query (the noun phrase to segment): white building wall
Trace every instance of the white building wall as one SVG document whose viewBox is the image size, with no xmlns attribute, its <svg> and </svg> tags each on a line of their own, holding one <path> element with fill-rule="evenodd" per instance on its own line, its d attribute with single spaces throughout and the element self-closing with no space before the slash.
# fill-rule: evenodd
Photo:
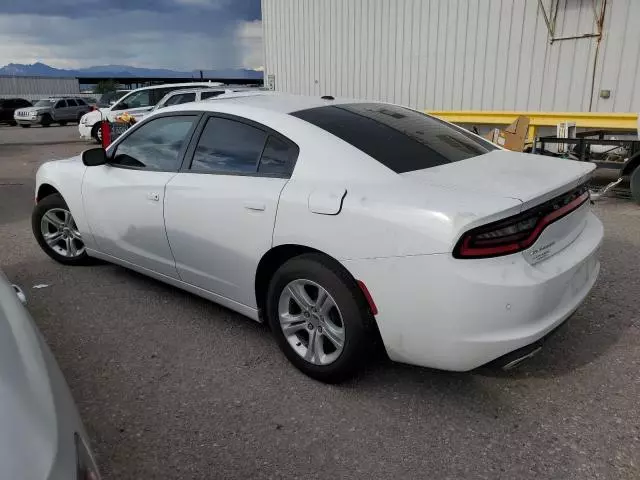
<svg viewBox="0 0 640 480">
<path fill-rule="evenodd" d="M 543 15 L 536 0 L 262 0 L 266 76 L 274 75 L 276 90 L 300 94 L 346 96 L 394 102 L 420 109 L 443 110 L 499 110 L 588 111 L 591 97 L 593 111 L 640 112 L 640 29 L 637 24 L 640 14 L 640 0 L 607 0 L 603 37 L 597 60 L 593 96 L 591 90 L 597 38 L 587 38 L 550 42 Z M 555 37 L 597 32 L 592 0 L 559 0 Z M 600 89 L 611 89 L 611 98 L 599 98 Z M 548 11 L 552 0 L 542 0 Z"/>
<path fill-rule="evenodd" d="M 52 95 L 74 95 L 80 93 L 78 79 L 74 78 L 7 76 L 0 76 L 0 98 L 24 98 L 30 100 L 43 98 Z"/>
</svg>

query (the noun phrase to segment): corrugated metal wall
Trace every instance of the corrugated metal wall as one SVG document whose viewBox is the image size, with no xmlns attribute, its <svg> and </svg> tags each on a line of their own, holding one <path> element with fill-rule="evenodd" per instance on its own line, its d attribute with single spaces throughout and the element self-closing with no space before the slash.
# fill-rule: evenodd
<svg viewBox="0 0 640 480">
<path fill-rule="evenodd" d="M 262 0 L 266 77 L 274 74 L 276 90 L 299 94 L 348 96 L 395 102 L 420 109 L 483 110 L 589 111 L 596 44 L 596 38 L 557 41 L 551 44 L 542 12 L 536 0 Z M 640 14 L 640 0 L 607 0 L 604 33 L 596 66 L 592 111 L 640 112 L 640 29 L 637 24 Z M 592 0 L 559 0 L 555 36 L 563 37 L 597 32 Z M 610 99 L 599 98 L 600 89 L 611 90 Z M 548 11 L 552 0 L 543 0 Z"/>
<path fill-rule="evenodd" d="M 58 95 L 77 94 L 80 92 L 78 79 L 72 78 L 31 77 L 0 76 L 0 98 L 10 98 L 14 97 L 23 98 L 30 100 L 42 98 L 51 95 Z"/>
</svg>

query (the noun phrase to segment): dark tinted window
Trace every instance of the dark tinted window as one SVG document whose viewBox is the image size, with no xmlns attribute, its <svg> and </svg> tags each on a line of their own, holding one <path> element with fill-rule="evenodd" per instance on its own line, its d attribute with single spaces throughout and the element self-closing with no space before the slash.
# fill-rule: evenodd
<svg viewBox="0 0 640 480">
<path fill-rule="evenodd" d="M 83 106 L 87 105 L 85 101 L 81 99 L 76 99 L 76 101 L 79 106 Z"/>
<path fill-rule="evenodd" d="M 397 173 L 424 169 L 481 155 L 497 148 L 489 143 L 474 137 L 437 119 L 406 108 L 389 105 L 372 103 L 362 103 L 320 107 L 299 111 L 292 114 L 325 130 L 353 145 Z"/>
<path fill-rule="evenodd" d="M 74 107 L 78 105 L 74 99 L 67 99 L 67 103 L 69 107 Z"/>
<path fill-rule="evenodd" d="M 211 91 L 201 92 L 201 99 L 205 99 L 217 97 L 225 92 L 222 90 L 220 91 Z"/>
<path fill-rule="evenodd" d="M 258 171 L 262 174 L 277 176 L 290 176 L 296 159 L 298 154 L 298 147 L 294 144 L 279 138 L 272 135 L 268 139 L 261 157 Z"/>
<path fill-rule="evenodd" d="M 258 162 L 265 143 L 266 135 L 262 130 L 239 122 L 222 118 L 212 117 L 207 122 L 198 143 L 192 162 L 191 169 L 195 171 L 205 172 L 232 173 L 256 173 Z"/>
<path fill-rule="evenodd" d="M 164 171 L 177 171 L 181 159 L 178 155 L 188 139 L 188 135 L 197 117 L 193 116 L 174 116 L 172 117 L 162 117 L 151 121 L 141 126 L 125 138 L 117 146 L 114 158 L 110 163 L 123 166 Z"/>
<path fill-rule="evenodd" d="M 67 105 L 65 100 L 59 100 L 55 105 L 54 109 L 55 108 L 66 108 Z"/>
<path fill-rule="evenodd" d="M 165 104 L 165 106 L 176 105 L 195 101 L 195 93 L 187 93 L 177 94 L 169 98 Z"/>
<path fill-rule="evenodd" d="M 28 107 L 32 105 L 31 102 L 28 101 L 24 99 L 20 99 L 16 102 L 18 102 L 18 106 L 21 108 Z"/>
</svg>

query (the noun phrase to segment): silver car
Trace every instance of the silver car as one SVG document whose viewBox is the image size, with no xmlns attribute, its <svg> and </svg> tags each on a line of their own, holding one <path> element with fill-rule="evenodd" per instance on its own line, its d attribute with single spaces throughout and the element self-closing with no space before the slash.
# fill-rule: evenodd
<svg viewBox="0 0 640 480">
<path fill-rule="evenodd" d="M 14 120 L 22 127 L 26 128 L 38 124 L 47 127 L 54 123 L 57 123 L 63 126 L 70 122 L 80 122 L 81 117 L 91 109 L 87 102 L 81 98 L 73 97 L 55 97 L 39 100 L 33 106 L 17 109 L 14 113 Z"/>
<path fill-rule="evenodd" d="M 20 289 L 10 284 L 4 274 L 0 270 L 0 479 L 25 480 L 96 480 L 100 478 L 93 456 L 88 446 L 89 442 L 70 392 L 52 354 L 30 316 L 22 304 L 24 297 Z"/>
</svg>

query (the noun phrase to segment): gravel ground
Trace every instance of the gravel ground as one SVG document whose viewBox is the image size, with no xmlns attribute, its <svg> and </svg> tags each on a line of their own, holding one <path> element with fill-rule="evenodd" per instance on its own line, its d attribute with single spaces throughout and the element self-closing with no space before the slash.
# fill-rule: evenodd
<svg viewBox="0 0 640 480">
<path fill-rule="evenodd" d="M 601 276 L 595 290 L 573 318 L 547 344 L 542 353 L 511 374 L 453 374 L 377 361 L 360 378 L 341 386 L 326 386 L 302 376 L 283 359 L 265 328 L 223 308 L 114 265 L 74 268 L 57 265 L 40 251 L 30 232 L 34 172 L 44 159 L 69 157 L 87 147 L 77 139 L 77 126 L 23 129 L 0 127 L 0 263 L 10 279 L 24 287 L 29 299 L 28 307 L 60 363 L 83 416 L 106 479 L 363 478 L 498 479 L 640 479 L 640 300 L 640 207 L 623 200 L 605 199 L 594 208 L 606 227 Z M 48 284 L 48 288 L 34 289 L 35 284 Z"/>
</svg>

